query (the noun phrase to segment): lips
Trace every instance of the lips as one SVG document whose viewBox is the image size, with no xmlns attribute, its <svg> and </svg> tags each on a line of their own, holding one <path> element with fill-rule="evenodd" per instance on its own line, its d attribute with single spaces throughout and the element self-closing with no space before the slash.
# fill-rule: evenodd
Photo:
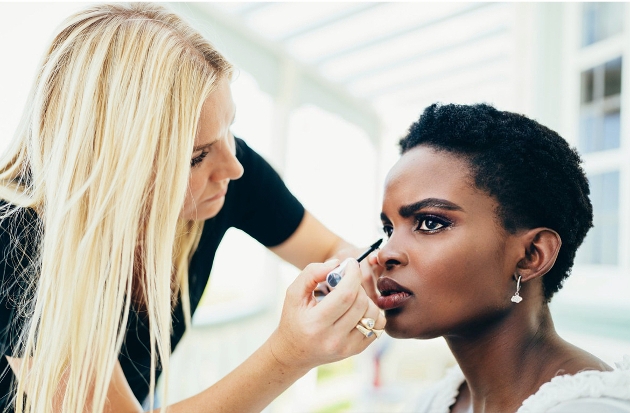
<svg viewBox="0 0 630 413">
<path fill-rule="evenodd" d="M 380 277 L 377 282 L 377 287 L 381 294 L 381 296 L 377 298 L 376 304 L 383 310 L 388 310 L 402 306 L 406 300 L 410 298 L 413 294 L 408 290 L 399 285 L 399 284 L 390 278 L 386 277 Z"/>
<path fill-rule="evenodd" d="M 208 201 L 215 201 L 221 198 L 226 195 L 227 191 L 227 188 L 228 187 L 224 188 L 218 193 L 212 197 L 207 200 Z"/>
</svg>

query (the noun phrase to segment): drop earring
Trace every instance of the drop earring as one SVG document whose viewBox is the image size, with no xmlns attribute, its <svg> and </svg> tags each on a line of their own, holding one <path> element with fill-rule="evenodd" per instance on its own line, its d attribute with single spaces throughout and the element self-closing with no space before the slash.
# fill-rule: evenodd
<svg viewBox="0 0 630 413">
<path fill-rule="evenodd" d="M 521 277 L 522 276 L 518 275 L 516 281 L 517 281 L 517 285 L 515 294 L 511 297 L 511 301 L 515 303 L 520 303 L 523 299 L 519 294 L 519 293 L 521 286 Z"/>
</svg>

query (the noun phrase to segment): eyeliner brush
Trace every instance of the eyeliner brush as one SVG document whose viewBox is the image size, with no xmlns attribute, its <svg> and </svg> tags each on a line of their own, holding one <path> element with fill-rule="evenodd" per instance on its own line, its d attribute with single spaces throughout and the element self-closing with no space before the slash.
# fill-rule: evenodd
<svg viewBox="0 0 630 413">
<path fill-rule="evenodd" d="M 327 283 L 330 288 L 334 288 L 340 282 L 342 277 L 343 277 L 343 273 L 345 269 L 345 264 L 343 263 L 335 268 L 327 275 L 326 280 Z M 357 262 L 361 262 L 365 258 L 372 252 L 378 248 L 382 242 L 382 239 L 380 239 L 373 244 L 362 254 L 357 258 Z"/>
<path fill-rule="evenodd" d="M 357 261 L 360 262 L 365 258 L 372 252 L 378 248 L 382 242 L 384 240 L 380 239 L 370 246 L 368 250 L 364 252 L 361 256 L 357 258 Z"/>
</svg>

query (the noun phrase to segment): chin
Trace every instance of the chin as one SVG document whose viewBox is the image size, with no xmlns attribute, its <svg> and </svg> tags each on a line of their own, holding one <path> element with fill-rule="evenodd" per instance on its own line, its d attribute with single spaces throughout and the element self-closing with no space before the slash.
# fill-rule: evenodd
<svg viewBox="0 0 630 413">
<path fill-rule="evenodd" d="M 407 338 L 413 338 L 413 335 L 409 334 L 409 329 L 401 325 L 399 320 L 395 316 L 396 313 L 393 313 L 394 310 L 389 310 L 385 312 L 387 322 L 385 328 L 386 333 L 390 336 L 394 338 L 402 339 Z"/>
<path fill-rule="evenodd" d="M 198 210 L 198 220 L 204 220 L 208 219 L 213 218 L 220 212 L 224 204 L 224 198 L 210 203 L 206 204 L 203 209 Z"/>
<path fill-rule="evenodd" d="M 215 217 L 221 210 L 224 204 L 224 197 L 219 200 L 210 202 L 206 202 L 200 205 L 194 210 L 181 216 L 184 219 L 200 221 L 206 220 Z"/>
<path fill-rule="evenodd" d="M 394 328 L 392 328 L 387 325 L 385 328 L 385 331 L 390 337 L 398 339 L 403 339 L 410 338 L 412 337 L 408 336 L 399 330 Z"/>
<path fill-rule="evenodd" d="M 387 322 L 385 328 L 386 333 L 393 338 L 402 339 L 431 339 L 442 336 L 439 332 L 433 329 L 423 328 L 418 322 L 404 323 L 400 320 L 386 312 L 386 316 Z"/>
</svg>

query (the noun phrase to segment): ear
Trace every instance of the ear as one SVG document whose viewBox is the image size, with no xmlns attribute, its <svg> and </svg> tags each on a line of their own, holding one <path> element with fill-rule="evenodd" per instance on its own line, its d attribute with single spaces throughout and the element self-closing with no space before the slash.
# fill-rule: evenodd
<svg viewBox="0 0 630 413">
<path fill-rule="evenodd" d="M 548 228 L 535 228 L 525 232 L 519 237 L 522 242 L 522 246 L 524 250 L 524 257 L 517 263 L 517 272 L 522 278 L 523 282 L 540 277 L 546 274 L 554 265 L 558 255 L 562 242 L 558 233 Z"/>
</svg>

